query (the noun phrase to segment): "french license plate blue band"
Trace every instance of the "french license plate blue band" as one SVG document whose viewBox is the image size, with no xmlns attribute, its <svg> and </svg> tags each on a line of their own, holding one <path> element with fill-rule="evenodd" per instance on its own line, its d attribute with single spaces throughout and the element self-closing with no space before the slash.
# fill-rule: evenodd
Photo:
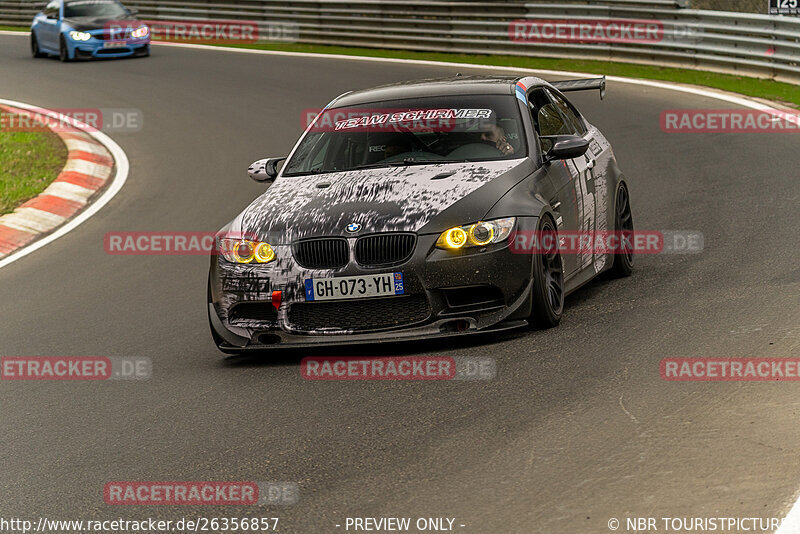
<svg viewBox="0 0 800 534">
<path fill-rule="evenodd" d="M 404 286 L 403 273 L 397 271 L 394 275 L 394 281 L 395 295 L 399 295 L 404 293 Z"/>
<path fill-rule="evenodd" d="M 313 280 L 311 279 L 305 279 L 305 288 L 306 300 L 309 301 L 313 301 L 314 299 L 314 295 Z"/>
</svg>

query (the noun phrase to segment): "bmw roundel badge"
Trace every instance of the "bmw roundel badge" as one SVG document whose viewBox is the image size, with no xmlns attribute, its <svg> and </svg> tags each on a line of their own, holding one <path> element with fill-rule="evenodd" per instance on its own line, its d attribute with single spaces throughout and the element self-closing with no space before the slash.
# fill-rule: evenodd
<svg viewBox="0 0 800 534">
<path fill-rule="evenodd" d="M 349 224 L 348 224 L 346 228 L 347 232 L 352 233 L 354 233 L 358 232 L 361 228 L 361 224 L 353 222 Z"/>
</svg>

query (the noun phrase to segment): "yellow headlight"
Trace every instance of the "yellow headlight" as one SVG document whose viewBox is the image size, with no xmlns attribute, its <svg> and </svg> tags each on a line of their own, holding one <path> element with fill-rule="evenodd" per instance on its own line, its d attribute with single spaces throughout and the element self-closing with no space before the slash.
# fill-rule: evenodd
<svg viewBox="0 0 800 534">
<path fill-rule="evenodd" d="M 448 230 L 442 235 L 443 243 L 447 248 L 458 249 L 465 245 L 468 237 L 466 232 L 461 227 L 456 227 Z"/>
<path fill-rule="evenodd" d="M 492 244 L 500 243 L 507 240 L 516 223 L 516 217 L 501 218 L 488 221 L 481 221 L 471 224 L 452 228 L 442 233 L 436 241 L 436 248 L 453 250 L 485 247 Z"/>
<path fill-rule="evenodd" d="M 255 247 L 253 242 L 244 240 L 235 243 L 233 247 L 233 254 L 238 263 L 248 263 L 252 262 L 255 256 L 256 247 Z"/>
<path fill-rule="evenodd" d="M 471 244 L 482 246 L 486 245 L 492 242 L 494 238 L 494 227 L 492 224 L 484 222 L 480 222 L 473 225 L 469 228 L 469 240 Z"/>
<path fill-rule="evenodd" d="M 272 248 L 269 244 L 263 242 L 258 244 L 256 248 L 254 253 L 255 259 L 258 263 L 267 263 L 275 259 L 275 254 Z"/>
</svg>

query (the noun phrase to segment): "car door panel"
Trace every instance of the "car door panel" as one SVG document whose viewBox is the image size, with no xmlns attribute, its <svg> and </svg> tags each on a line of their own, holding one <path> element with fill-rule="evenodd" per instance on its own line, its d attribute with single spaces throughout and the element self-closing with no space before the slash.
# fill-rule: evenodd
<svg viewBox="0 0 800 534">
<path fill-rule="evenodd" d="M 60 5 L 57 1 L 51 1 L 45 8 L 40 16 L 36 34 L 40 47 L 44 47 L 51 50 L 58 50 L 58 38 L 60 25 L 59 21 L 60 17 L 59 13 Z"/>
<path fill-rule="evenodd" d="M 573 182 L 572 181 L 576 202 L 579 236 L 581 244 L 591 243 L 597 229 L 596 208 L 596 189 L 594 180 L 593 169 L 585 157 L 572 159 L 567 165 L 572 169 Z M 594 254 L 591 246 L 580 246 L 576 259 L 576 270 L 581 271 L 591 266 L 595 260 Z"/>
<path fill-rule="evenodd" d="M 588 125 L 588 131 L 584 137 L 589 141 L 589 149 L 584 157 L 587 165 L 593 186 L 595 218 L 595 232 L 601 232 L 614 231 L 614 182 L 611 172 L 611 167 L 613 156 L 610 144 L 595 127 Z M 595 254 L 592 263 L 596 273 L 601 272 L 612 259 L 606 254 Z"/>
<path fill-rule="evenodd" d="M 548 199 L 555 215 L 557 231 L 561 233 L 567 232 L 572 233 L 579 230 L 579 220 L 578 200 L 574 186 L 576 178 L 574 165 L 570 165 L 567 161 L 553 161 L 548 164 L 547 174 L 552 186 L 553 196 Z M 577 271 L 579 258 L 574 254 L 562 254 L 564 266 L 564 274 L 568 277 Z"/>
</svg>

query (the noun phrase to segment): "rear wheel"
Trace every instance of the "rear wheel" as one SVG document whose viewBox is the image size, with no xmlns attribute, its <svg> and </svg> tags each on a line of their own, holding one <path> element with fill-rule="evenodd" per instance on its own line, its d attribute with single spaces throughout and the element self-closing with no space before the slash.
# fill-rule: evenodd
<svg viewBox="0 0 800 534">
<path fill-rule="evenodd" d="M 32 31 L 30 41 L 31 53 L 33 58 L 40 58 L 45 56 L 45 54 L 41 52 L 40 47 L 39 49 L 38 41 L 36 37 L 35 32 Z"/>
<path fill-rule="evenodd" d="M 534 279 L 533 294 L 533 308 L 531 316 L 531 320 L 534 325 L 541 328 L 550 328 L 559 325 L 563 312 L 565 295 L 564 284 L 563 264 L 554 223 L 549 217 L 545 216 L 540 222 L 538 231 L 546 248 L 536 253 L 533 259 L 533 275 Z M 553 238 L 546 238 L 549 234 Z"/>
<path fill-rule="evenodd" d="M 60 39 L 59 52 L 59 57 L 60 61 L 65 62 L 71 61 L 70 59 L 68 51 L 65 40 L 62 35 Z"/>
<path fill-rule="evenodd" d="M 616 196 L 615 225 L 615 229 L 620 237 L 621 249 L 614 256 L 614 261 L 611 271 L 613 276 L 620 277 L 625 277 L 630 276 L 633 270 L 634 262 L 633 246 L 632 241 L 633 237 L 634 227 L 629 194 L 626 186 L 623 182 L 619 188 Z"/>
</svg>

